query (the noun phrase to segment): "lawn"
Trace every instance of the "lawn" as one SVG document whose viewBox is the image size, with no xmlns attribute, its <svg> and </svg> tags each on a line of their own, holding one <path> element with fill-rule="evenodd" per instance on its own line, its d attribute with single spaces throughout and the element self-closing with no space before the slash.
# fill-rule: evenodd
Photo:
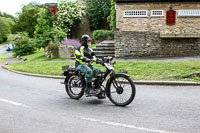
<svg viewBox="0 0 200 133">
<path fill-rule="evenodd" d="M 200 61 L 191 60 L 189 61 L 117 61 L 116 70 L 117 72 L 120 68 L 121 69 L 127 70 L 132 79 L 137 80 L 143 80 L 172 81 L 200 81 L 200 77 L 198 73 L 200 73 Z M 13 64 L 8 65 L 7 67 L 14 70 L 19 71 L 30 73 L 35 73 L 45 75 L 56 75 L 61 76 L 62 71 L 61 70 L 61 66 L 66 65 L 74 65 L 74 62 L 68 62 L 70 61 L 62 62 L 58 62 L 54 61 L 56 62 L 25 62 Z"/>
<path fill-rule="evenodd" d="M 62 58 L 49 58 L 45 56 L 45 54 L 44 49 L 39 49 L 41 50 L 38 50 L 33 54 L 25 56 L 23 56 L 23 58 L 27 58 L 27 61 L 46 61 L 61 60 L 68 60 L 70 59 Z"/>
<path fill-rule="evenodd" d="M 0 54 L 0 63 L 7 61 L 6 54 L 7 56 L 7 51 L 6 53 Z"/>
</svg>

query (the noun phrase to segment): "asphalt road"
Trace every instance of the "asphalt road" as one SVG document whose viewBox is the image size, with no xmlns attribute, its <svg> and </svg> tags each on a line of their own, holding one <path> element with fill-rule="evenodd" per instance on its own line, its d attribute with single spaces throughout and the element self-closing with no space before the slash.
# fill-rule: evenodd
<svg viewBox="0 0 200 133">
<path fill-rule="evenodd" d="M 0 46 L 0 54 L 7 52 L 6 51 L 6 45 L 2 45 L 4 46 Z"/>
<path fill-rule="evenodd" d="M 0 68 L 0 133 L 109 133 L 113 132 L 118 133 L 166 133 L 199 133 L 200 129 L 200 90 L 199 86 L 144 86 L 136 85 L 137 93 L 135 99 L 128 107 L 116 107 L 107 99 L 103 100 L 99 100 L 95 98 L 88 98 L 84 97 L 79 100 L 72 100 L 66 95 L 64 86 L 59 83 L 63 80 L 57 79 L 53 79 L 34 77 L 16 74 Z"/>
</svg>

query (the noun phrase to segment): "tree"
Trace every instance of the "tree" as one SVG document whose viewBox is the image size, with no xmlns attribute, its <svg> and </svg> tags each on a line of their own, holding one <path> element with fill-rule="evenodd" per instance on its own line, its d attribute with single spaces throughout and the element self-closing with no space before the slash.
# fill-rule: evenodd
<svg viewBox="0 0 200 133">
<path fill-rule="evenodd" d="M 0 43 L 1 43 L 7 40 L 7 36 L 10 32 L 10 27 L 8 23 L 6 22 L 8 21 L 7 18 L 4 17 L 0 17 Z"/>
<path fill-rule="evenodd" d="M 25 5 L 22 9 L 22 11 L 23 12 L 19 13 L 19 19 L 17 23 L 13 26 L 12 31 L 15 32 L 27 32 L 29 36 L 29 37 L 33 37 L 35 29 L 35 27 L 37 23 L 38 14 L 40 5 L 31 4 L 31 3 L 26 6 Z"/>
<path fill-rule="evenodd" d="M 11 15 L 4 12 L 5 13 L 1 13 L 0 11 L 0 16 L 7 18 L 10 18 L 15 24 L 17 22 L 17 18 Z"/>
<path fill-rule="evenodd" d="M 91 29 L 99 29 L 102 25 L 102 24 L 107 18 L 110 14 L 111 2 L 111 0 L 87 0 L 86 2 L 88 7 L 87 8 L 87 16 L 89 20 Z"/>
<path fill-rule="evenodd" d="M 74 26 L 81 22 L 81 19 L 84 17 L 85 13 L 85 12 L 82 6 L 76 3 L 72 2 L 62 2 L 58 4 L 57 20 L 56 24 L 56 28 L 60 30 L 62 30 L 69 35 L 72 28 Z"/>
<path fill-rule="evenodd" d="M 62 40 L 62 39 L 66 37 L 66 34 L 62 31 L 58 30 L 53 27 L 53 25 L 55 22 L 55 18 L 51 11 L 45 8 L 41 8 L 39 14 L 39 18 L 38 16 L 37 22 L 36 29 L 34 33 L 34 38 L 35 36 L 37 48 L 45 48 L 52 40 L 52 42 L 56 42 L 60 43 Z"/>
<path fill-rule="evenodd" d="M 51 40 L 51 38 L 49 36 L 49 31 L 50 33 L 52 26 L 53 28 L 53 22 L 55 21 L 55 17 L 53 15 L 48 9 L 42 8 L 41 7 L 39 14 L 39 18 L 38 16 L 36 28 L 34 33 L 34 37 L 36 38 L 37 43 L 37 47 L 40 48 L 45 48 Z"/>
</svg>

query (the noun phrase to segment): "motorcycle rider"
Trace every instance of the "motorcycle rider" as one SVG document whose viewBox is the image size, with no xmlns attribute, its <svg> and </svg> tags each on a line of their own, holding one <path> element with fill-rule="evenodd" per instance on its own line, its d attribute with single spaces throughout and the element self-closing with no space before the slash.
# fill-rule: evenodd
<svg viewBox="0 0 200 133">
<path fill-rule="evenodd" d="M 85 92 L 88 96 L 97 95 L 95 94 L 99 93 L 99 87 L 100 88 L 99 86 L 95 86 L 95 88 L 98 88 L 98 89 L 96 89 L 92 88 L 92 82 L 93 72 L 103 72 L 102 70 L 92 64 L 92 68 L 90 68 L 87 64 L 92 61 L 90 60 L 92 59 L 96 61 L 97 59 L 92 49 L 88 47 L 91 45 L 91 38 L 87 35 L 83 35 L 81 38 L 81 46 L 78 47 L 75 51 L 76 62 L 75 67 L 76 65 L 76 71 L 79 71 L 85 74 L 86 84 L 86 88 Z"/>
</svg>

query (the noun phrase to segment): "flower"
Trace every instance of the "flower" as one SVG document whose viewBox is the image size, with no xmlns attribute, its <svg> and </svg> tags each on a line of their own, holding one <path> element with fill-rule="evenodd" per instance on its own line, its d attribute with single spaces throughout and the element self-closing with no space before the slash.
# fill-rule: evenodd
<svg viewBox="0 0 200 133">
<path fill-rule="evenodd" d="M 73 45 L 71 46 L 77 47 L 81 45 L 80 41 L 76 39 L 68 39 L 64 40 L 62 44 L 67 45 Z"/>
<path fill-rule="evenodd" d="M 170 27 L 169 29 L 165 29 L 167 30 L 163 33 L 168 34 L 195 34 L 195 33 L 199 34 L 200 32 L 196 30 L 190 29 L 192 28 L 189 29 L 182 26 L 183 27 Z"/>
</svg>

